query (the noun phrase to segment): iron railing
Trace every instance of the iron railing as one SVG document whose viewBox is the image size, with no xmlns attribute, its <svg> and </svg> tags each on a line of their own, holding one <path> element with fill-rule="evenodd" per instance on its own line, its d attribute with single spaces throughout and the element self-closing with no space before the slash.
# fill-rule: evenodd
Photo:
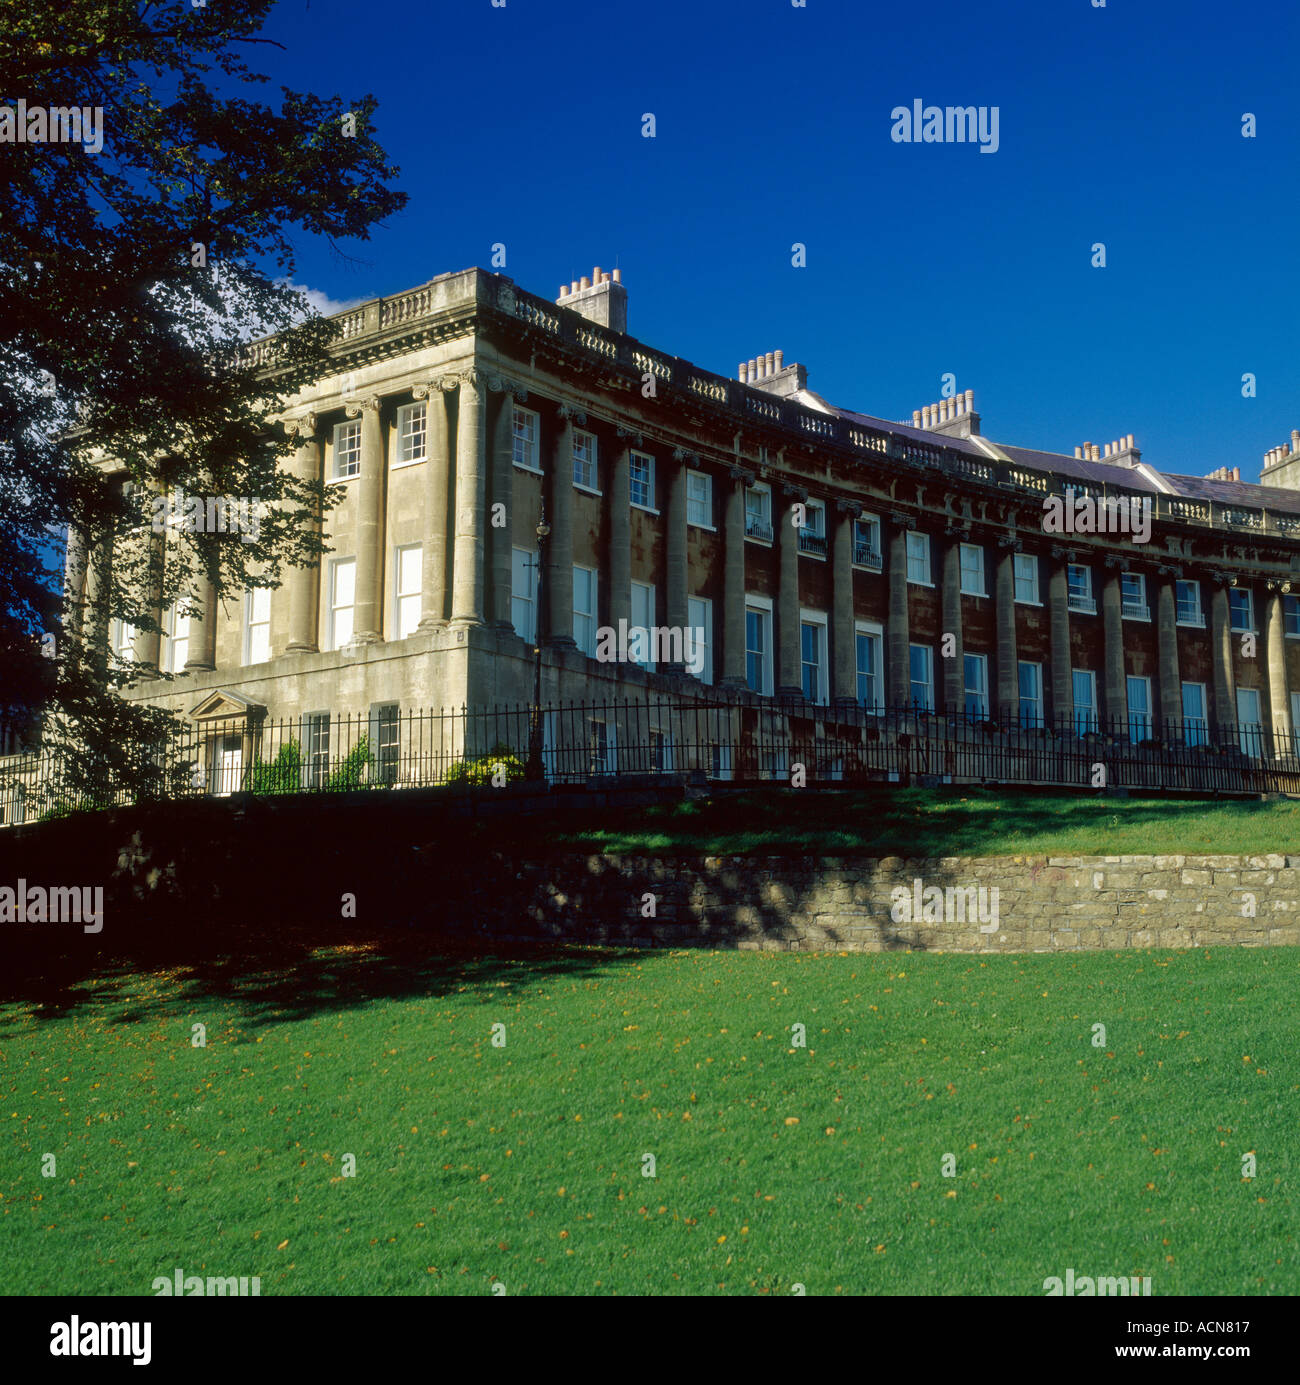
<svg viewBox="0 0 1300 1385">
<path fill-rule="evenodd" d="M 927 781 L 1241 794 L 1300 793 L 1300 734 L 1260 724 L 1219 724 L 1208 718 L 1168 722 L 1145 712 L 1107 720 L 1081 708 L 1067 721 L 986 717 L 973 702 L 969 711 L 815 705 L 802 700 L 650 698 L 452 710 L 402 711 L 394 703 L 357 715 L 312 714 L 280 721 L 230 718 L 211 725 L 182 726 L 141 757 L 133 784 L 82 772 L 82 790 L 70 794 L 65 766 L 52 751 L 18 755 L 0 763 L 0 825 L 35 820 L 73 810 L 121 805 L 147 799 L 460 786 L 489 789 L 533 777 L 552 784 L 602 783 L 630 777 L 690 774 L 708 781 L 785 783 L 793 786 Z"/>
</svg>

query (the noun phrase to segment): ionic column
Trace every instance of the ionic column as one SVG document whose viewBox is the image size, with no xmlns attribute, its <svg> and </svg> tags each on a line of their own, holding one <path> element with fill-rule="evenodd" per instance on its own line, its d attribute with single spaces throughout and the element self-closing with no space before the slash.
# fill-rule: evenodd
<svg viewBox="0 0 1300 1385">
<path fill-rule="evenodd" d="M 556 409 L 556 435 L 548 469 L 550 492 L 548 515 L 551 531 L 546 548 L 546 587 L 548 594 L 547 644 L 573 647 L 573 429 L 576 422 L 586 417 L 563 405 Z"/>
<path fill-rule="evenodd" d="M 483 399 L 483 380 L 478 371 L 471 370 L 461 374 L 458 399 L 455 493 L 455 522 L 453 551 L 451 624 L 460 627 L 483 625 L 485 616 L 485 526 L 487 479 L 486 434 Z"/>
<path fill-rule="evenodd" d="M 633 437 L 627 430 L 618 429 L 619 444 L 612 464 L 609 491 L 609 598 L 609 624 L 617 632 L 621 621 L 631 622 L 631 557 L 630 442 Z"/>
<path fill-rule="evenodd" d="M 1266 596 L 1265 615 L 1265 632 L 1267 651 L 1269 718 L 1274 737 L 1274 755 L 1291 753 L 1293 729 L 1286 672 L 1285 637 L 1282 594 L 1291 584 L 1270 583 Z"/>
<path fill-rule="evenodd" d="M 666 594 L 665 623 L 668 627 L 684 630 L 688 624 L 687 499 L 687 471 L 690 463 L 698 460 L 695 456 L 677 448 L 673 453 L 673 465 L 670 473 L 667 501 L 665 557 Z M 668 665 L 661 671 L 682 672 L 682 665 Z"/>
<path fill-rule="evenodd" d="M 133 644 L 133 662 L 137 670 L 137 676 L 145 677 L 158 674 L 160 668 L 163 573 L 165 554 L 165 521 L 160 520 L 158 532 L 154 531 L 152 521 L 147 519 L 143 530 L 138 536 L 144 547 L 143 581 L 145 589 L 145 609 L 157 628 L 149 631 L 142 627 L 137 630 Z M 150 495 L 162 493 L 156 484 L 149 487 Z"/>
<path fill-rule="evenodd" d="M 999 543 L 995 588 L 996 598 L 997 700 L 996 712 L 1003 725 L 1019 725 L 1019 682 L 1015 600 L 1014 561 L 1018 541 L 1003 538 Z"/>
<path fill-rule="evenodd" d="M 1049 576 L 1048 591 L 1052 716 L 1058 728 L 1065 729 L 1073 725 L 1073 691 L 1069 609 L 1068 566 L 1071 554 L 1054 547 L 1051 551 L 1052 565 Z"/>
<path fill-rule="evenodd" d="M 906 536 L 909 529 L 915 527 L 915 521 L 904 515 L 896 514 L 891 516 L 888 589 L 889 615 L 887 634 L 889 704 L 894 709 L 905 709 L 911 704 L 910 652 L 910 629 L 908 604 Z"/>
<path fill-rule="evenodd" d="M 383 504 L 385 477 L 385 450 L 381 422 L 381 401 L 376 395 L 346 403 L 347 416 L 361 419 L 360 472 L 357 491 L 357 525 L 355 595 L 353 644 L 371 644 L 382 641 L 383 541 Z"/>
<path fill-rule="evenodd" d="M 216 667 L 216 622 L 217 616 L 215 558 L 209 562 L 199 555 L 200 576 L 195 589 L 193 600 L 188 603 L 193 609 L 190 624 L 189 655 L 184 670 L 198 672 L 213 671 Z"/>
<path fill-rule="evenodd" d="M 777 697 L 802 697 L 798 573 L 798 542 L 800 530 L 794 525 L 794 503 L 806 503 L 806 491 L 788 486 L 782 488 L 783 514 L 780 520 L 780 557 L 778 603 L 778 658 Z"/>
<path fill-rule="evenodd" d="M 745 489 L 754 479 L 753 473 L 734 465 L 729 471 L 729 486 L 726 496 L 724 515 L 724 536 L 723 653 L 721 686 L 740 689 L 746 686 L 745 628 Z"/>
<path fill-rule="evenodd" d="M 68 525 L 65 565 L 65 604 L 63 624 L 63 639 L 73 641 L 80 640 L 84 629 L 85 592 L 87 558 L 85 542 L 81 530 Z"/>
<path fill-rule="evenodd" d="M 318 556 L 304 566 L 291 568 L 288 574 L 289 635 L 286 653 L 318 652 L 319 604 L 321 564 Z M 298 440 L 293 459 L 293 475 L 305 484 L 321 480 L 322 456 L 318 417 L 314 413 L 286 422 L 286 431 Z M 310 535 L 319 535 L 321 527 L 320 507 L 313 502 L 307 526 Z"/>
<path fill-rule="evenodd" d="M 449 542 L 451 466 L 446 392 L 456 387 L 456 378 L 444 376 L 414 387 L 413 397 L 426 400 L 426 466 L 424 496 L 421 615 L 417 630 L 426 633 L 445 625 L 447 616 L 447 563 Z"/>
<path fill-rule="evenodd" d="M 837 515 L 832 554 L 832 628 L 831 633 L 832 655 L 832 700 L 842 705 L 856 705 L 857 678 L 854 609 L 853 566 L 854 521 L 861 512 L 861 506 L 857 502 L 840 500 L 835 503 Z"/>
<path fill-rule="evenodd" d="M 1217 573 L 1212 575 L 1211 596 L 1211 645 L 1214 707 L 1213 714 L 1216 727 L 1216 743 L 1234 744 L 1232 732 L 1226 728 L 1234 728 L 1236 723 L 1235 679 L 1232 661 L 1230 607 L 1228 589 L 1233 580 L 1229 574 Z"/>
<path fill-rule="evenodd" d="M 85 612 L 84 622 L 85 646 L 91 665 L 102 677 L 107 668 L 109 620 L 109 608 L 112 574 L 112 538 L 106 537 L 95 541 L 90 545 L 87 563 Z"/>
<path fill-rule="evenodd" d="M 1122 736 L 1127 734 L 1128 712 L 1122 612 L 1122 588 L 1120 570 L 1122 559 L 1109 558 L 1105 560 L 1102 591 L 1102 605 L 1104 648 L 1104 689 L 1105 711 L 1111 733 Z"/>
<path fill-rule="evenodd" d="M 490 501 L 492 517 L 488 530 L 492 624 L 499 629 L 513 630 L 511 615 L 511 555 L 513 488 L 513 433 L 515 400 L 526 398 L 526 392 L 503 377 L 489 377 L 489 389 L 499 393 L 493 432 Z"/>
<path fill-rule="evenodd" d="M 1177 630 L 1175 575 L 1172 569 L 1162 566 L 1157 576 L 1157 596 L 1156 609 L 1161 720 L 1165 727 L 1178 725 L 1182 719 L 1182 695 Z"/>
<path fill-rule="evenodd" d="M 941 605 L 942 624 L 941 635 L 942 691 L 940 707 L 952 709 L 959 716 L 964 710 L 964 642 L 961 583 L 960 550 L 964 536 L 960 531 L 949 529 L 943 555 Z M 954 645 L 952 656 L 943 656 L 943 647 L 950 635 Z"/>
</svg>

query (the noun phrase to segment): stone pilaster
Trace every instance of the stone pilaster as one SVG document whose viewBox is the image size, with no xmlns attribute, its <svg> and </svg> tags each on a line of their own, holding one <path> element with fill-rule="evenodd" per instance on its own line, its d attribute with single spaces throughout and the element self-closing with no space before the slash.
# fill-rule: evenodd
<svg viewBox="0 0 1300 1385">
<path fill-rule="evenodd" d="M 305 566 L 290 568 L 287 580 L 289 612 L 289 636 L 286 648 L 287 653 L 319 652 L 319 605 L 321 565 L 318 557 Z M 318 415 L 310 414 L 286 422 L 286 431 L 298 441 L 292 464 L 295 477 L 304 483 L 319 482 L 321 478 L 322 454 Z M 320 534 L 321 522 L 319 507 L 313 505 L 313 514 L 308 523 L 309 532 Z"/>
<path fill-rule="evenodd" d="M 421 615 L 417 630 L 428 632 L 446 625 L 447 615 L 450 517 L 454 501 L 451 492 L 450 432 L 448 418 L 448 392 L 456 388 L 456 376 L 441 376 L 414 387 L 414 398 L 426 400 L 426 447 L 427 455 L 424 496 Z"/>
<path fill-rule="evenodd" d="M 798 542 L 800 530 L 793 523 L 793 504 L 806 501 L 806 491 L 788 486 L 782 488 L 782 501 L 780 519 L 780 562 L 777 610 L 778 648 L 777 697 L 797 697 L 802 695 L 798 566 Z"/>
<path fill-rule="evenodd" d="M 940 651 L 941 678 L 940 709 L 950 709 L 959 716 L 964 710 L 964 641 L 960 561 L 961 545 L 966 535 L 960 530 L 949 526 L 943 552 L 941 582 L 941 615 L 942 621 Z M 952 653 L 945 657 L 944 649 L 952 646 Z"/>
<path fill-rule="evenodd" d="M 453 551 L 451 624 L 460 628 L 483 625 L 485 621 L 485 583 L 487 474 L 484 379 L 478 371 L 471 369 L 460 374 L 457 409 L 454 542 Z"/>
<path fill-rule="evenodd" d="M 489 560 L 492 623 L 498 629 L 511 630 L 511 588 L 514 406 L 516 401 L 523 402 L 527 397 L 525 389 L 503 376 L 488 376 L 488 387 L 497 397 L 493 429 L 491 480 L 489 502 L 491 521 L 488 526 Z"/>
<path fill-rule="evenodd" d="M 64 640 L 79 641 L 83 635 L 86 594 L 87 558 L 86 546 L 82 532 L 70 524 L 67 533 L 65 564 L 63 635 Z"/>
<path fill-rule="evenodd" d="M 609 623 L 617 632 L 620 621 L 631 622 L 631 534 L 630 457 L 631 443 L 640 439 L 624 429 L 618 429 L 619 443 L 613 460 L 609 489 L 609 538 L 608 561 L 609 583 Z"/>
<path fill-rule="evenodd" d="M 547 643 L 553 645 L 574 646 L 573 633 L 573 427 L 585 421 L 584 415 L 562 405 L 556 409 L 554 442 L 548 470 L 550 501 L 547 510 L 551 531 L 546 547 L 545 574 L 548 613 Z"/>
<path fill-rule="evenodd" d="M 896 514 L 891 516 L 888 589 L 889 615 L 887 634 L 889 705 L 900 710 L 911 705 L 910 653 L 910 630 L 908 600 L 906 537 L 908 530 L 915 527 L 915 521 L 908 516 Z"/>
<path fill-rule="evenodd" d="M 666 601 L 664 622 L 668 627 L 684 630 L 688 624 L 687 557 L 687 470 L 699 459 L 687 451 L 676 449 L 672 455 L 672 466 L 668 482 L 665 548 Z M 661 672 L 679 672 L 679 665 L 664 665 Z"/>
<path fill-rule="evenodd" d="M 1274 737 L 1273 753 L 1278 756 L 1291 753 L 1293 741 L 1293 728 L 1286 668 L 1284 614 L 1282 596 L 1290 590 L 1291 582 L 1269 582 L 1265 598 L 1265 632 L 1267 659 L 1269 709 L 1268 718 Z"/>
<path fill-rule="evenodd" d="M 1015 597 L 1014 560 L 1020 541 L 1004 537 L 998 543 L 995 595 L 997 669 L 995 714 L 1003 725 L 1014 726 L 1019 724 L 1019 679 Z"/>
<path fill-rule="evenodd" d="M 108 638 L 112 575 L 112 542 L 110 536 L 94 540 L 89 549 L 86 580 L 85 645 L 91 666 L 102 676 L 107 666 Z"/>
<path fill-rule="evenodd" d="M 1103 620 L 1104 658 L 1104 703 L 1108 729 L 1114 734 L 1122 737 L 1127 735 L 1128 711 L 1122 611 L 1122 588 L 1120 571 L 1124 560 L 1114 557 L 1104 559 L 1101 603 Z"/>
<path fill-rule="evenodd" d="M 1160 698 L 1159 704 L 1161 720 L 1165 727 L 1178 726 L 1182 720 L 1182 693 L 1177 628 L 1176 585 L 1177 571 L 1168 565 L 1162 565 L 1157 574 L 1156 612 Z M 1164 730 L 1162 736 L 1168 744 L 1169 734 Z"/>
<path fill-rule="evenodd" d="M 1073 689 L 1068 580 L 1068 565 L 1074 556 L 1068 551 L 1054 546 L 1050 553 L 1051 561 L 1048 590 L 1052 719 L 1061 730 L 1073 726 Z"/>
<path fill-rule="evenodd" d="M 163 614 L 162 605 L 166 534 L 165 522 L 161 532 L 154 533 L 151 520 L 152 509 L 150 505 L 151 516 L 143 519 L 143 526 L 138 536 L 144 551 L 142 570 L 146 610 L 155 627 L 149 631 L 142 626 L 137 630 L 133 644 L 133 662 L 140 677 L 158 676 L 161 660 L 161 623 Z M 162 494 L 161 488 L 156 483 L 149 488 L 150 496 Z"/>
<path fill-rule="evenodd" d="M 832 701 L 842 705 L 856 704 L 857 684 L 853 573 L 854 520 L 861 514 L 861 505 L 856 502 L 840 500 L 836 502 L 832 555 L 831 686 Z"/>
<path fill-rule="evenodd" d="M 1215 725 L 1215 741 L 1219 744 L 1235 744 L 1234 728 L 1237 720 L 1235 679 L 1232 659 L 1230 606 L 1228 588 L 1236 582 L 1230 574 L 1215 573 L 1211 575 L 1211 645 L 1213 688 L 1213 721 Z"/>
<path fill-rule="evenodd" d="M 356 553 L 353 644 L 374 644 L 382 641 L 382 621 L 384 502 L 386 479 L 386 460 L 381 415 L 382 401 L 375 395 L 348 401 L 345 407 L 348 417 L 361 419 L 360 473 L 357 484 Z"/>
<path fill-rule="evenodd" d="M 216 627 L 217 613 L 215 560 L 208 562 L 200 557 L 201 573 L 190 605 L 193 611 L 190 623 L 189 655 L 184 670 L 193 672 L 214 671 L 216 666 Z"/>
<path fill-rule="evenodd" d="M 740 689 L 746 687 L 745 540 L 745 488 L 754 481 L 753 473 L 734 465 L 728 473 L 729 482 L 724 513 L 724 585 L 722 631 L 723 654 L 721 686 Z"/>
</svg>

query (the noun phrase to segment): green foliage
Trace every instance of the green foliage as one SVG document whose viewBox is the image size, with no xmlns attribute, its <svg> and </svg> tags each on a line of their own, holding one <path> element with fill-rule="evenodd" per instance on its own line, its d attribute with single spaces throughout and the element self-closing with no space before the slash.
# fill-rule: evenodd
<svg viewBox="0 0 1300 1385">
<path fill-rule="evenodd" d="M 368 734 L 363 734 L 338 768 L 332 773 L 325 786 L 326 791 L 347 791 L 365 787 L 368 783 L 371 758 L 371 743 Z"/>
<path fill-rule="evenodd" d="M 525 776 L 525 766 L 511 746 L 500 742 L 484 755 L 454 762 L 450 765 L 444 777 L 444 783 L 451 785 L 458 784 L 480 786 L 492 783 L 499 771 L 504 771 L 506 783 L 524 780 Z"/>
<path fill-rule="evenodd" d="M 249 792 L 260 794 L 289 793 L 297 791 L 301 786 L 301 750 L 297 740 L 290 740 L 282 746 L 274 761 L 268 762 L 258 761 L 250 769 L 247 787 Z"/>
</svg>

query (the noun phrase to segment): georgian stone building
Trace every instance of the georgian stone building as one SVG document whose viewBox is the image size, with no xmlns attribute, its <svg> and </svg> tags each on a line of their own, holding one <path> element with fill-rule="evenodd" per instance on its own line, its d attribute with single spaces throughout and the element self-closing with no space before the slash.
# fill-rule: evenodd
<svg viewBox="0 0 1300 1385">
<path fill-rule="evenodd" d="M 928 707 L 1015 725 L 1122 723 L 1136 741 L 1177 725 L 1185 738 L 1263 727 L 1249 753 L 1288 753 L 1300 700 L 1300 432 L 1266 459 L 1266 486 L 1157 470 L 1142 459 L 1131 435 L 1057 455 L 984 438 L 970 390 L 892 422 L 834 406 L 808 388 L 806 368 L 767 352 L 727 379 L 627 335 L 627 293 L 617 270 L 569 284 L 554 303 L 474 268 L 342 313 L 332 376 L 296 384 L 285 426 L 298 442 L 292 465 L 344 492 L 328 519 L 329 552 L 316 567 L 289 571 L 282 587 L 218 604 L 213 590 L 197 591 L 195 614 L 164 612 L 162 640 L 113 629 L 141 672 L 123 691 L 218 728 L 236 717 L 300 718 L 529 701 L 539 620 L 543 642 L 542 701 L 693 694 L 743 705 Z M 703 664 L 697 677 L 661 663 L 598 660 L 598 631 L 622 626 L 702 630 Z M 1044 500 L 1129 502 L 1151 525 L 1146 533 L 1048 532 Z M 83 573 L 95 563 L 69 563 L 73 588 L 94 607 Z M 273 340 L 255 347 L 268 372 L 277 371 Z M 547 524 L 539 599 L 538 531 Z"/>
</svg>

